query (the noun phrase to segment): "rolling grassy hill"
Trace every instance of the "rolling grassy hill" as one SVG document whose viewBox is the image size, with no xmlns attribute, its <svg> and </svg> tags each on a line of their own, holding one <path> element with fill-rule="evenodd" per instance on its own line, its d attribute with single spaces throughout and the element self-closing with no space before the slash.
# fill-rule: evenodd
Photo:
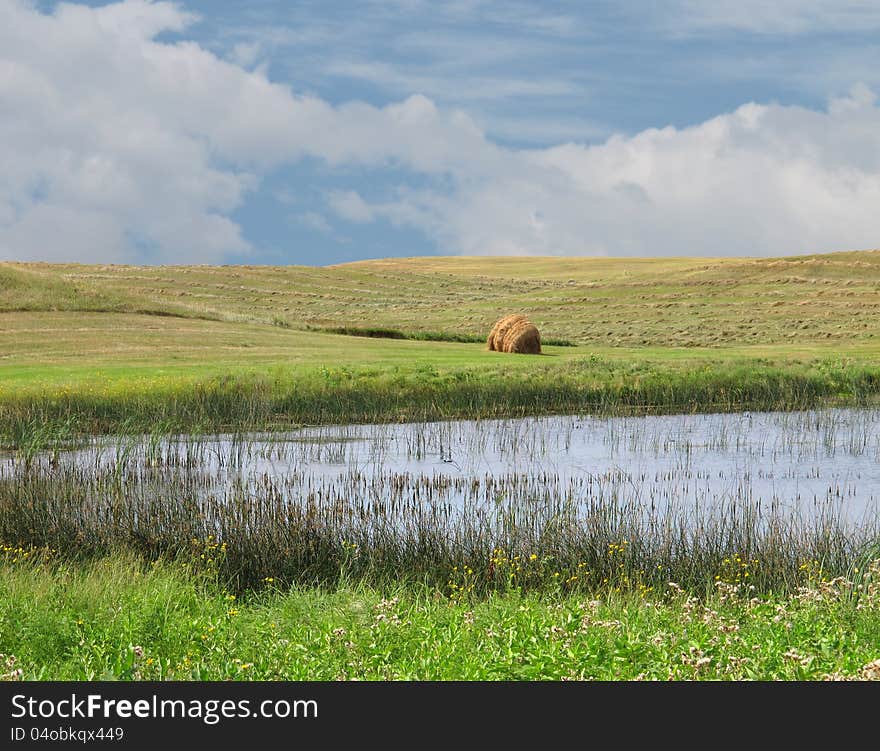
<svg viewBox="0 0 880 751">
<path fill-rule="evenodd" d="M 160 314 L 292 327 L 380 326 L 410 331 L 459 331 L 481 336 L 506 311 L 523 311 L 548 335 L 592 346 L 706 347 L 834 341 L 844 343 L 874 339 L 880 326 L 880 250 L 775 259 L 642 259 L 434 257 L 374 260 L 328 267 L 192 266 L 139 267 L 9 263 L 0 265 L 0 311 L 99 311 Z"/>
<path fill-rule="evenodd" d="M 406 405 L 420 403 L 419 415 L 476 415 L 551 411 L 621 401 L 691 409 L 747 403 L 773 404 L 782 379 L 787 379 L 780 405 L 833 395 L 847 399 L 880 391 L 880 250 L 768 259 L 696 258 L 641 259 L 433 257 L 372 260 L 334 266 L 144 266 L 19 263 L 0 263 L 0 413 L 28 399 L 30 415 L 101 414 L 112 424 L 128 412 L 153 416 L 149 403 L 164 403 L 163 414 L 227 424 L 230 413 L 213 418 L 183 395 L 207 383 L 236 384 L 237 393 L 272 392 L 275 396 L 249 416 L 251 423 L 281 412 L 306 420 L 317 404 L 374 390 L 369 406 L 315 413 L 315 420 L 415 415 Z M 523 311 L 538 325 L 544 338 L 566 340 L 577 346 L 548 346 L 541 358 L 488 353 L 480 342 L 498 316 Z M 473 343 L 365 338 L 326 333 L 340 327 L 475 338 Z M 140 394 L 136 410 L 128 397 Z"/>
</svg>

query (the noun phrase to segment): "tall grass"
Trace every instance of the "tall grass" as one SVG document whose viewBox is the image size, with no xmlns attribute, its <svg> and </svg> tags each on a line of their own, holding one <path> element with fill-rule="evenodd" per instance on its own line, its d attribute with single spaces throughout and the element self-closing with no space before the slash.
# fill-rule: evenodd
<svg viewBox="0 0 880 751">
<path fill-rule="evenodd" d="M 34 431 L 47 435 L 72 430 L 87 434 L 132 430 L 151 431 L 158 423 L 182 431 L 269 429 L 307 424 L 403 422 L 458 418 L 486 418 L 575 413 L 610 414 L 804 409 L 821 405 L 861 405 L 874 401 L 880 393 L 880 368 L 867 364 L 822 361 L 778 367 L 761 361 L 720 361 L 685 367 L 647 363 L 623 363 L 590 356 L 556 367 L 536 366 L 531 370 L 483 369 L 442 370 L 428 364 L 394 367 L 328 367 L 272 376 L 258 373 L 152 385 L 119 383 L 100 388 L 89 386 L 5 393 L 0 396 L 0 442 L 9 447 L 32 440 Z"/>
<path fill-rule="evenodd" d="M 51 549 L 67 556 L 92 558 L 116 551 L 132 551 L 151 560 L 172 557 L 216 573 L 227 586 L 240 591 L 277 583 L 328 586 L 354 581 L 377 585 L 405 582 L 427 584 L 461 600 L 500 590 L 623 591 L 649 592 L 672 581 L 694 592 L 709 592 L 718 582 L 765 591 L 791 591 L 808 571 L 819 581 L 854 572 L 880 541 L 880 520 L 869 518 L 854 526 L 842 517 L 839 506 L 829 505 L 806 517 L 736 494 L 720 505 L 708 496 L 695 506 L 671 496 L 665 504 L 643 502 L 638 493 L 622 493 L 615 482 L 559 487 L 542 475 L 477 478 L 382 473 L 369 478 L 352 466 L 335 484 L 323 485 L 295 465 L 286 471 L 253 475 L 238 471 L 253 447 L 238 440 L 221 454 L 197 436 L 169 444 L 148 440 L 119 440 L 97 452 L 63 460 L 17 461 L 0 473 L 0 542 L 21 550 Z M 462 495 L 458 502 L 449 502 L 450 486 Z"/>
</svg>

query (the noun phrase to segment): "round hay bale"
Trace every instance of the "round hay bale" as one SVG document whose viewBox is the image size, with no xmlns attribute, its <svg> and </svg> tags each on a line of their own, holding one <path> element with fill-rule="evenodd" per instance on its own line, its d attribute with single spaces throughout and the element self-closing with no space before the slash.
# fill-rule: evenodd
<svg viewBox="0 0 880 751">
<path fill-rule="evenodd" d="M 500 350 L 507 353 L 534 354 L 541 354 L 540 334 L 536 326 L 527 320 L 522 320 L 514 323 L 505 333 Z"/>
<path fill-rule="evenodd" d="M 524 320 L 525 317 L 519 314 L 510 314 L 499 319 L 494 325 L 487 339 L 487 345 L 489 350 L 496 351 L 501 351 L 501 347 L 504 335 L 511 326 L 519 320 Z"/>
<path fill-rule="evenodd" d="M 528 320 L 522 314 L 510 314 L 498 320 L 494 325 L 487 338 L 487 346 L 490 351 L 503 351 L 502 346 L 504 338 L 509 329 L 519 322 Z"/>
</svg>

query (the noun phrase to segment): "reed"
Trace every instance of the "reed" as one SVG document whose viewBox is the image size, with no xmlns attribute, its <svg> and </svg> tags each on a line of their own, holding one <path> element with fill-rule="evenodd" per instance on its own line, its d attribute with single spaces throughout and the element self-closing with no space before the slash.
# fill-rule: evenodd
<svg viewBox="0 0 880 751">
<path fill-rule="evenodd" d="M 819 406 L 864 405 L 875 403 L 880 392 L 880 371 L 872 364 L 822 360 L 779 367 L 759 361 L 715 361 L 686 367 L 648 362 L 629 363 L 590 356 L 553 366 L 536 366 L 526 371 L 500 367 L 488 369 L 440 369 L 427 363 L 393 367 L 323 367 L 276 375 L 253 373 L 184 380 L 137 383 L 126 382 L 103 388 L 88 385 L 36 390 L 8 390 L 0 394 L 0 443 L 8 447 L 20 446 L 39 436 L 112 433 L 132 430 L 151 431 L 158 423 L 180 431 L 265 430 L 313 424 L 404 422 L 461 418 L 478 419 L 555 414 L 640 414 L 796 410 Z"/>
<path fill-rule="evenodd" d="M 424 583 L 461 600 L 507 589 L 575 592 L 654 591 L 672 581 L 693 592 L 710 592 L 719 582 L 763 592 L 793 590 L 809 570 L 820 581 L 855 572 L 880 539 L 877 514 L 853 522 L 844 515 L 838 489 L 814 503 L 808 515 L 752 497 L 748 490 L 686 494 L 681 487 L 700 478 L 689 457 L 695 449 L 679 437 L 622 428 L 610 420 L 604 440 L 644 452 L 666 449 L 682 455 L 684 464 L 658 486 L 620 470 L 566 477 L 535 469 L 528 459 L 554 453 L 572 439 L 575 423 L 547 426 L 512 422 L 480 427 L 466 444 L 453 424 L 415 425 L 397 436 L 415 459 L 446 445 L 477 457 L 494 448 L 522 458 L 523 470 L 498 474 L 415 473 L 385 468 L 385 454 L 360 455 L 352 448 L 355 428 L 276 437 L 185 435 L 131 435 L 95 440 L 77 450 L 33 455 L 23 449 L 0 470 L 0 542 L 25 549 L 51 549 L 65 556 L 92 558 L 127 550 L 153 561 L 171 557 L 211 572 L 235 592 L 261 588 L 268 582 L 333 587 L 352 580 L 381 587 L 394 583 Z M 873 451 L 858 419 L 845 424 L 829 414 L 782 417 L 783 435 L 772 450 L 787 460 L 804 456 L 804 425 L 815 419 L 813 451 Z M 716 449 L 741 439 L 721 424 L 709 440 Z M 339 464 L 340 473 L 322 477 L 307 469 L 314 463 Z M 375 444 L 381 448 L 391 437 L 373 425 Z"/>
</svg>

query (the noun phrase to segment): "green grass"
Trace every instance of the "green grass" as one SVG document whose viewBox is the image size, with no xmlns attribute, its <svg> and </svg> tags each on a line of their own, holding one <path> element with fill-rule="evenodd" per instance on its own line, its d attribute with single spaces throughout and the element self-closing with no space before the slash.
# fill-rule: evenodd
<svg viewBox="0 0 880 751">
<path fill-rule="evenodd" d="M 838 358 L 797 361 L 737 358 L 689 359 L 604 356 L 595 353 L 542 358 L 467 351 L 467 345 L 437 344 L 448 349 L 425 358 L 419 342 L 389 340 L 381 361 L 349 365 L 343 352 L 332 365 L 265 365 L 261 370 L 234 364 L 189 368 L 89 364 L 61 369 L 32 367 L 10 372 L 0 386 L 0 442 L 9 447 L 29 442 L 35 431 L 48 434 L 57 428 L 87 433 L 154 429 L 158 424 L 169 430 L 269 429 L 304 424 L 407 421 L 459 418 L 487 418 L 559 413 L 640 413 L 794 409 L 825 405 L 862 405 L 874 403 L 880 391 L 880 368 L 868 362 Z"/>
<path fill-rule="evenodd" d="M 696 259 L 454 258 L 389 259 L 330 267 L 151 267 L 0 263 L 0 431 L 6 438 L 27 433 L 29 424 L 60 423 L 88 431 L 118 430 L 161 421 L 194 429 L 242 428 L 334 421 L 376 421 L 512 415 L 610 409 L 668 411 L 789 408 L 827 403 L 858 404 L 877 395 L 880 378 L 880 252 L 868 251 L 782 259 Z M 511 311 L 523 311 L 537 324 L 547 345 L 542 357 L 487 353 L 483 341 L 494 320 Z"/>
<path fill-rule="evenodd" d="M 495 417 L 568 412 L 649 412 L 803 408 L 825 404 L 875 404 L 880 392 L 880 251 L 771 259 L 414 258 L 377 260 L 332 267 L 148 267 L 0 262 L 0 442 L 26 458 L 84 433 L 269 428 L 299 424 Z M 827 675 L 854 677 L 879 656 L 878 590 L 860 574 L 855 585 L 825 582 L 808 563 L 801 593 L 792 585 L 789 564 L 781 589 L 768 578 L 759 595 L 725 574 L 723 550 L 699 570 L 682 595 L 657 578 L 615 590 L 621 582 L 601 576 L 588 586 L 475 587 L 462 567 L 424 577 L 338 577 L 348 570 L 332 557 L 334 576 L 303 578 L 295 560 L 284 590 L 274 562 L 236 550 L 248 586 L 235 586 L 238 599 L 212 575 L 192 572 L 180 554 L 173 564 L 143 539 L 109 555 L 101 540 L 86 557 L 31 562 L 9 547 L 0 563 L 0 672 L 40 679 L 255 679 L 418 678 L 429 679 L 690 678 L 812 680 Z M 547 345 L 541 358 L 486 352 L 484 338 L 495 319 L 519 311 L 537 324 Z M 7 543 L 42 534 L 64 540 L 61 519 L 45 515 L 23 533 L 17 505 L 46 503 L 38 476 L 23 495 L 9 485 Z M 693 594 L 716 575 L 722 587 Z"/>
<path fill-rule="evenodd" d="M 454 602 L 429 588 L 413 586 L 384 591 L 343 585 L 334 589 L 274 589 L 237 599 L 207 579 L 191 576 L 186 568 L 162 563 L 146 566 L 135 558 L 116 555 L 89 563 L 21 562 L 0 563 L 0 671 L 11 677 L 41 680 L 226 680 L 547 680 L 570 679 L 627 680 L 814 680 L 878 676 L 866 667 L 880 656 L 880 594 L 875 583 L 856 591 L 846 582 L 809 585 L 797 595 L 753 597 L 746 591 L 723 587 L 699 600 L 669 588 L 655 595 L 541 596 L 511 592 L 473 601 Z"/>
</svg>

